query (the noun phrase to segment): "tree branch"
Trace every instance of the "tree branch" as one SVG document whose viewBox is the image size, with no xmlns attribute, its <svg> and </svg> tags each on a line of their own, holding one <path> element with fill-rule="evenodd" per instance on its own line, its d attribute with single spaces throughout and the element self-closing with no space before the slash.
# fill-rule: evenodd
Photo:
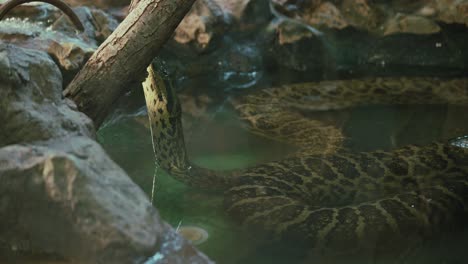
<svg viewBox="0 0 468 264">
<path fill-rule="evenodd" d="M 12 9 L 19 5 L 26 3 L 39 1 L 40 2 L 48 3 L 58 8 L 63 12 L 64 12 L 74 25 L 79 31 L 84 31 L 84 29 L 83 25 L 76 14 L 73 11 L 66 3 L 60 0 L 11 0 L 2 4 L 0 8 L 0 20 L 2 20 L 5 15 Z"/>
<path fill-rule="evenodd" d="M 145 70 L 157 54 L 162 45 L 166 42 L 192 5 L 195 0 L 140 0 L 135 5 L 127 17 L 98 49 L 65 90 L 63 94 L 76 102 L 80 110 L 92 118 L 96 126 L 99 126 L 107 115 L 112 105 L 130 83 L 135 80 L 136 76 L 143 76 Z"/>
</svg>

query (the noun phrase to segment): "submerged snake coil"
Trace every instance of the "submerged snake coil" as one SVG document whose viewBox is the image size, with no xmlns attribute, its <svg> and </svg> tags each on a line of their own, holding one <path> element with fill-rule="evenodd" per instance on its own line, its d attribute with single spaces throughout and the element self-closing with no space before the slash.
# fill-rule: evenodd
<svg viewBox="0 0 468 264">
<path fill-rule="evenodd" d="M 468 149 L 447 143 L 435 143 L 425 146 L 408 146 L 391 151 L 380 151 L 353 153 L 342 151 L 327 155 L 302 154 L 240 170 L 224 172 L 199 168 L 192 164 L 187 157 L 180 118 L 181 112 L 175 91 L 156 73 L 154 65 L 148 68 L 149 75 L 143 86 L 148 110 L 157 163 L 174 177 L 190 185 L 199 187 L 226 189 L 224 205 L 229 215 L 247 225 L 260 228 L 277 235 L 306 241 L 314 248 L 345 252 L 371 247 L 387 247 L 410 236 L 423 237 L 448 227 L 467 213 L 468 199 Z M 283 129 L 288 123 L 277 124 L 275 120 L 286 121 L 295 128 L 309 129 L 308 121 L 289 109 L 293 107 L 310 110 L 335 109 L 370 103 L 392 104 L 396 103 L 461 104 L 468 105 L 468 88 L 466 79 L 446 80 L 423 78 L 401 78 L 393 79 L 377 78 L 364 80 L 334 81 L 296 85 L 267 89 L 232 100 L 233 106 L 254 132 L 281 139 Z M 292 142 L 310 148 L 317 139 L 306 137 Z"/>
</svg>

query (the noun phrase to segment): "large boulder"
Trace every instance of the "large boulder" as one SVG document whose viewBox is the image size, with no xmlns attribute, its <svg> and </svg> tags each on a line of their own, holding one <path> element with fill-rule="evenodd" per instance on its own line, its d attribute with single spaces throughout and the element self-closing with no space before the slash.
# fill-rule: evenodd
<svg viewBox="0 0 468 264">
<path fill-rule="evenodd" d="M 94 137 L 92 122 L 83 114 L 75 110 L 71 101 L 67 99 L 63 100 L 61 92 L 62 78 L 59 69 L 46 53 L 36 50 L 25 49 L 9 44 L 0 43 L 0 121 L 2 125 L 0 132 L 0 146 L 56 138 L 73 134 Z"/>
<path fill-rule="evenodd" d="M 441 0 L 428 0 L 406 1 L 395 0 L 389 1 L 349 0 L 332 1 L 322 0 L 310 0 L 306 1 L 290 0 L 272 0 L 280 13 L 309 25 L 316 27 L 342 29 L 347 27 L 351 27 L 379 35 L 387 35 L 400 33 L 423 34 L 431 34 L 441 31 L 438 22 L 462 24 L 468 26 L 468 3 L 465 1 Z"/>
<path fill-rule="evenodd" d="M 0 121 L 2 125 L 0 132 L 0 237 L 0 263 L 16 263 L 14 254 L 54 254 L 79 263 L 142 263 L 147 260 L 151 263 L 210 263 L 209 259 L 195 249 L 186 241 L 178 236 L 172 228 L 163 222 L 143 191 L 131 181 L 124 171 L 109 158 L 99 144 L 93 140 L 95 135 L 91 120 L 75 109 L 73 103 L 61 97 L 62 84 L 60 71 L 50 57 L 42 51 L 26 49 L 0 42 Z"/>
<path fill-rule="evenodd" d="M 267 39 L 269 48 L 265 57 L 270 58 L 274 63 L 297 72 L 309 72 L 315 75 L 305 81 L 324 78 L 351 77 L 361 74 L 380 76 L 390 74 L 419 75 L 432 74 L 427 68 L 444 69 L 437 74 L 446 75 L 462 75 L 461 69 L 465 68 L 467 55 L 463 45 L 467 28 L 463 29 L 467 15 L 466 1 L 441 1 L 431 0 L 409 1 L 371 1 L 367 0 L 351 1 L 346 0 L 334 1 L 310 0 L 305 1 L 289 0 L 273 0 L 276 22 L 271 24 Z M 319 30 L 324 34 L 315 34 Z"/>
<path fill-rule="evenodd" d="M 86 7 L 77 7 L 73 9 L 78 16 L 85 27 L 85 32 L 77 34 L 76 29 L 66 16 L 59 10 L 51 5 L 50 4 L 29 4 L 21 5 L 12 10 L 8 15 L 9 17 L 0 22 L 0 38 L 5 41 L 27 48 L 42 50 L 47 52 L 56 62 L 59 65 L 64 77 L 64 83 L 67 84 L 85 63 L 98 47 L 113 31 L 118 26 L 118 22 L 108 14 L 98 9 Z"/>
<path fill-rule="evenodd" d="M 176 43 L 187 46 L 196 52 L 202 52 L 206 51 L 217 37 L 222 37 L 228 28 L 235 24 L 243 23 L 247 18 L 245 15 L 251 0 L 197 0 L 176 29 L 172 40 L 172 44 Z"/>
</svg>

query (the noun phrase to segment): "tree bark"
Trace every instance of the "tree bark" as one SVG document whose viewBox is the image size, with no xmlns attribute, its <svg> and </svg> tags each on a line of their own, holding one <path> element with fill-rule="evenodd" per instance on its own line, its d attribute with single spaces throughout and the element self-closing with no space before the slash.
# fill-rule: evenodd
<svg viewBox="0 0 468 264">
<path fill-rule="evenodd" d="M 166 42 L 192 5 L 195 0 L 139 0 L 126 18 L 119 26 L 97 50 L 65 90 L 64 95 L 75 101 L 81 111 L 91 117 L 97 127 L 102 123 L 116 99 L 124 92 L 126 87 L 139 76 L 143 76 L 147 67 L 157 54 L 162 45 Z"/>
</svg>

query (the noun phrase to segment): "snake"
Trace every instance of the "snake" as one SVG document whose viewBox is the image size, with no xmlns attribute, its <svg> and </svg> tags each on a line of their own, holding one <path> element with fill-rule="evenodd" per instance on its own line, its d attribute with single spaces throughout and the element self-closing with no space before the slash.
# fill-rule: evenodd
<svg viewBox="0 0 468 264">
<path fill-rule="evenodd" d="M 267 88 L 231 98 L 229 103 L 252 132 L 300 146 L 298 152 L 280 159 L 236 170 L 211 170 L 192 163 L 187 155 L 181 120 L 182 108 L 175 91 L 164 72 L 159 66 L 154 63 L 147 68 L 148 76 L 143 83 L 143 87 L 148 114 L 156 164 L 177 180 L 193 187 L 224 191 L 224 209 L 230 217 L 243 225 L 262 230 L 276 238 L 303 241 L 312 248 L 332 252 L 354 252 L 363 248 L 386 247 L 397 241 L 403 241 L 412 235 L 416 237 L 430 237 L 463 218 L 468 211 L 468 137 L 460 137 L 444 142 L 435 142 L 424 145 L 408 145 L 396 149 L 355 152 L 336 148 L 342 141 L 342 134 L 330 133 L 333 129 L 303 115 L 302 111 L 320 111 L 376 104 L 433 104 L 468 105 L 468 79 L 443 79 L 428 77 L 392 77 L 326 81 L 284 85 L 279 87 Z M 317 149 L 316 144 L 332 145 L 321 153 Z"/>
<path fill-rule="evenodd" d="M 353 152 L 338 149 L 344 138 L 340 130 L 321 121 L 308 118 L 302 112 L 344 109 L 358 106 L 378 104 L 434 104 L 468 105 L 468 79 L 410 78 L 375 78 L 327 81 L 286 85 L 264 89 L 230 99 L 230 104 L 251 132 L 262 136 L 292 144 L 298 147 L 297 152 L 280 160 L 268 162 L 243 169 L 224 171 L 211 170 L 192 163 L 187 155 L 181 121 L 181 105 L 173 88 L 159 73 L 160 69 L 153 64 L 148 67 L 148 76 L 143 84 L 156 163 L 176 179 L 194 187 L 224 191 L 224 208 L 232 218 L 251 227 L 258 227 L 278 237 L 305 241 L 313 248 L 343 252 L 349 252 L 361 248 L 386 247 L 397 241 L 402 241 L 413 235 L 427 237 L 464 218 L 468 210 L 468 137 L 462 137 L 446 142 L 436 142 L 426 145 L 410 145 L 389 151 Z M 74 12 L 60 0 L 40 0 L 60 8 L 80 31 L 84 27 Z M 12 0 L 0 7 L 0 19 L 11 9 L 30 0 Z"/>
</svg>

